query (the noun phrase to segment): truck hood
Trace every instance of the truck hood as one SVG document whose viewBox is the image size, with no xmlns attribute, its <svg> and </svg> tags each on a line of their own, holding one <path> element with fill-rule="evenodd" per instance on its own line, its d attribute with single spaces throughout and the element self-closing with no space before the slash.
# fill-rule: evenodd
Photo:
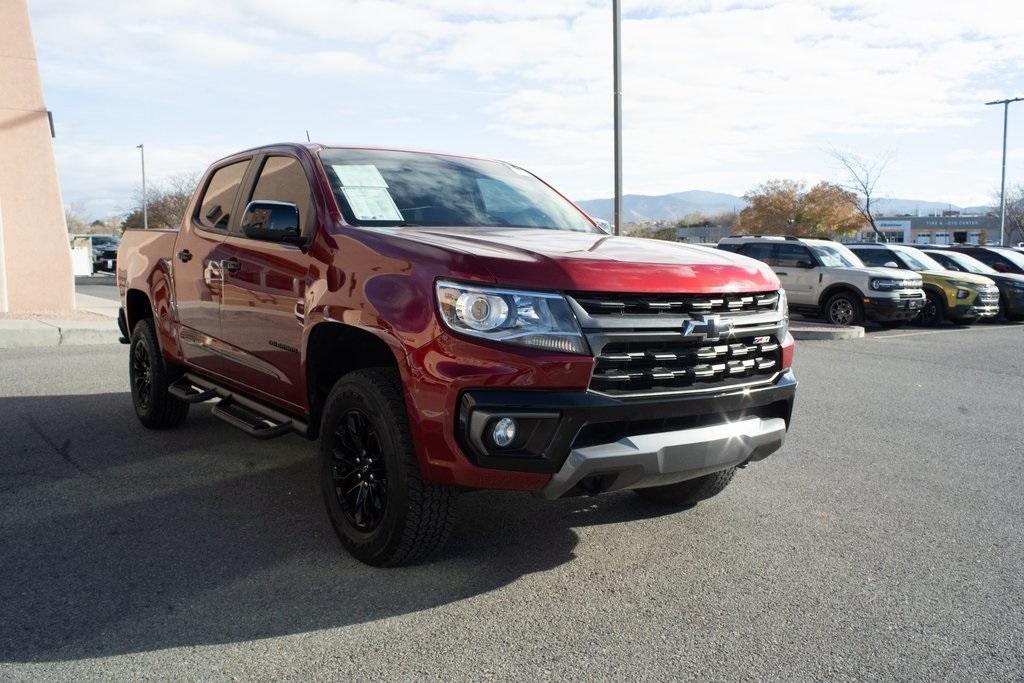
<svg viewBox="0 0 1024 683">
<path fill-rule="evenodd" d="M 994 285 L 994 281 L 985 276 L 966 272 L 942 270 L 940 271 L 932 270 L 926 270 L 922 271 L 916 271 L 921 275 L 930 278 L 952 282 L 957 281 L 965 282 L 980 286 L 987 285 Z"/>
<path fill-rule="evenodd" d="M 882 278 L 900 280 L 920 280 L 920 274 L 899 269 L 894 268 L 876 267 L 835 267 L 828 270 L 840 273 L 844 272 L 848 272 L 852 274 L 866 274 L 871 278 Z"/>
<path fill-rule="evenodd" d="M 394 237 L 468 256 L 479 267 L 479 276 L 504 286 L 520 286 L 528 288 L 604 292 L 670 293 L 750 292 L 778 289 L 780 284 L 770 268 L 758 261 L 725 251 L 665 241 L 555 230 L 518 228 L 423 228 L 395 228 Z"/>
</svg>

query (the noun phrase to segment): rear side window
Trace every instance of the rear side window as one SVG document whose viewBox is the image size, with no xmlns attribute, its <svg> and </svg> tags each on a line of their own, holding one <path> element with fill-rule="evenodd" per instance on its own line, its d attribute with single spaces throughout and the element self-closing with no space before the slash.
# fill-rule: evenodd
<svg viewBox="0 0 1024 683">
<path fill-rule="evenodd" d="M 721 243 L 717 245 L 718 250 L 719 249 L 735 253 L 742 253 L 742 244 L 730 243 Z"/>
<path fill-rule="evenodd" d="M 232 210 L 244 175 L 250 160 L 244 160 L 217 169 L 213 174 L 206 188 L 199 210 L 199 222 L 206 227 L 217 229 L 227 229 L 230 219 L 230 214 Z"/>
<path fill-rule="evenodd" d="M 298 207 L 300 224 L 303 236 L 308 233 L 312 225 L 313 212 L 310 187 L 305 174 L 297 159 L 283 156 L 270 156 L 265 160 L 249 201 L 271 201 L 291 203 Z"/>
<path fill-rule="evenodd" d="M 740 252 L 742 255 L 750 257 L 766 263 L 770 263 L 771 257 L 772 245 L 768 243 L 750 243 L 742 246 Z"/>
</svg>

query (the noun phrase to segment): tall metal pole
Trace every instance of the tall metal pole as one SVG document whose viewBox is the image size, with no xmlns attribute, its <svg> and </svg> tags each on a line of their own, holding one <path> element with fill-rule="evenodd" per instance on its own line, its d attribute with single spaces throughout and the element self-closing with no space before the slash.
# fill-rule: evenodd
<svg viewBox="0 0 1024 683">
<path fill-rule="evenodd" d="M 1008 108 L 1010 103 L 1024 100 L 1024 98 L 1016 98 L 987 102 L 986 105 L 1002 104 L 1004 107 L 1004 121 L 1002 151 L 1001 187 L 1000 196 L 1000 246 L 1006 246 L 1005 225 L 1005 214 L 1006 216 L 1005 197 L 1006 167 L 1007 145 L 1008 119 Z"/>
<path fill-rule="evenodd" d="M 142 202 L 144 225 L 144 229 L 148 231 L 148 207 L 145 168 L 144 144 L 140 144 L 136 147 L 140 149 L 141 159 L 142 181 Z"/>
<path fill-rule="evenodd" d="M 621 87 L 621 58 L 620 35 L 621 23 L 620 0 L 612 0 L 613 10 L 613 73 L 614 123 L 614 234 L 620 234 L 622 222 L 623 199 L 622 192 L 622 128 Z"/>
</svg>

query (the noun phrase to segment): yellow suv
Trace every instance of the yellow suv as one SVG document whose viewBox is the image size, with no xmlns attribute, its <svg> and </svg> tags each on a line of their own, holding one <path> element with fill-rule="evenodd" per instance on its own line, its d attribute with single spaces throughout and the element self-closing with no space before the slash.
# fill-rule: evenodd
<svg viewBox="0 0 1024 683">
<path fill-rule="evenodd" d="M 926 303 L 915 322 L 923 325 L 934 326 L 946 319 L 958 324 L 972 323 L 981 318 L 993 318 L 999 314 L 999 291 L 995 283 L 989 278 L 969 273 L 949 271 L 929 256 L 918 249 L 907 245 L 880 244 L 853 244 L 848 246 L 867 266 L 898 268 L 915 271 L 921 275 L 926 296 Z"/>
</svg>

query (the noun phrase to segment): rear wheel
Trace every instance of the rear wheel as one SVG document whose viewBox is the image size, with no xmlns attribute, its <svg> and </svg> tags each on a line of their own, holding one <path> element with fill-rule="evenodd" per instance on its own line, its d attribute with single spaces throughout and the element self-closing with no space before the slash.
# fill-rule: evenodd
<svg viewBox="0 0 1024 683">
<path fill-rule="evenodd" d="M 414 450 L 400 379 L 394 370 L 372 368 L 353 372 L 338 381 L 325 403 L 320 434 L 321 486 L 330 520 L 343 545 L 357 559 L 374 566 L 396 566 L 412 563 L 425 557 L 442 545 L 450 531 L 454 500 L 454 489 L 423 480 Z"/>
<path fill-rule="evenodd" d="M 848 292 L 839 292 L 830 296 L 826 303 L 824 311 L 826 321 L 834 325 L 862 325 L 864 321 L 863 307 L 859 298 Z"/>
<path fill-rule="evenodd" d="M 724 490 L 734 476 L 736 468 L 732 467 L 721 471 L 693 479 L 669 485 L 635 489 L 635 493 L 642 498 L 657 504 L 676 507 L 684 507 L 692 505 L 712 497 Z"/>
<path fill-rule="evenodd" d="M 152 318 L 145 318 L 136 323 L 131 335 L 129 373 L 133 403 L 137 416 L 144 426 L 151 429 L 166 429 L 180 425 L 187 417 L 189 405 L 168 393 L 168 387 L 181 373 L 166 362 L 160 350 Z"/>
<path fill-rule="evenodd" d="M 945 303 L 942 298 L 937 292 L 931 291 L 926 291 L 926 300 L 924 305 L 915 321 L 922 326 L 933 327 L 941 323 L 946 317 Z"/>
</svg>

